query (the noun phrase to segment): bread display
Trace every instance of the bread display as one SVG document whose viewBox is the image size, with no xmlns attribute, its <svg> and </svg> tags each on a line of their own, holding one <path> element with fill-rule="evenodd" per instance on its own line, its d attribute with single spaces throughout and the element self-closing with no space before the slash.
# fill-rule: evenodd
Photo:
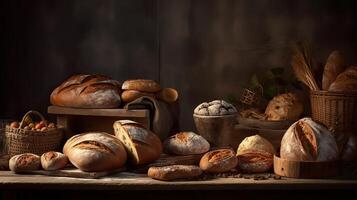
<svg viewBox="0 0 357 200">
<path fill-rule="evenodd" d="M 121 103 L 120 94 L 120 86 L 119 82 L 110 78 L 106 76 L 100 75 L 86 75 L 82 74 L 80 75 L 76 75 L 71 77 L 65 81 L 53 91 L 50 97 L 50 101 L 52 105 L 69 107 L 82 108 L 115 108 L 119 107 Z"/>
<path fill-rule="evenodd" d="M 322 80 L 322 89 L 324 90 L 328 90 L 331 84 L 335 81 L 337 76 L 342 72 L 345 70 L 345 66 L 344 59 L 340 52 L 338 51 L 333 51 L 329 56 L 327 60 L 326 64 L 324 68 Z"/>
<path fill-rule="evenodd" d="M 138 123 L 130 120 L 120 120 L 115 122 L 113 126 L 114 126 L 115 136 L 124 144 L 125 148 L 128 153 L 132 165 L 141 165 L 150 163 L 158 159 L 162 151 L 162 144 L 158 136 L 149 130 L 148 130 Z"/>
<path fill-rule="evenodd" d="M 136 100 L 138 98 L 145 96 L 151 97 L 155 97 L 155 94 L 153 93 L 144 92 L 133 90 L 126 90 L 122 92 L 121 97 L 122 101 L 125 103 L 126 103 Z"/>
<path fill-rule="evenodd" d="M 30 153 L 26 153 L 22 154 L 16 155 L 10 158 L 9 163 L 9 169 L 14 172 L 17 173 L 25 172 L 28 171 L 39 170 L 41 166 L 40 157 L 37 155 Z"/>
<path fill-rule="evenodd" d="M 276 96 L 271 100 L 266 108 L 265 113 L 267 115 L 267 119 L 270 120 L 296 120 L 299 118 L 303 111 L 303 106 L 297 96 L 291 93 L 286 93 Z"/>
<path fill-rule="evenodd" d="M 123 166 L 127 159 L 127 154 L 121 142 L 116 137 L 106 133 L 100 132 L 92 132 L 90 133 L 85 133 L 76 135 L 67 140 L 63 148 L 63 152 L 74 166 L 83 171 L 93 172 L 98 171 L 107 171 L 117 169 Z"/>
<path fill-rule="evenodd" d="M 236 108 L 231 104 L 230 104 L 223 100 L 213 100 L 215 101 L 201 103 L 201 104 L 197 106 L 194 110 L 194 114 L 198 115 L 207 116 L 218 116 L 227 115 L 236 114 L 237 112 Z"/>
<path fill-rule="evenodd" d="M 174 180 L 179 179 L 189 179 L 197 177 L 201 175 L 202 174 L 202 170 L 197 166 L 193 165 L 169 165 L 171 166 L 155 167 L 150 167 L 148 171 L 148 176 L 154 179 L 166 181 Z"/>
<path fill-rule="evenodd" d="M 51 152 L 47 152 L 41 155 L 41 165 L 44 170 L 56 170 L 64 168 L 68 163 L 68 157 L 65 155 L 59 152 L 49 151 Z"/>
<path fill-rule="evenodd" d="M 357 92 L 357 66 L 352 66 L 348 68 L 345 71 L 338 75 L 336 79 L 330 86 L 328 90 L 330 91 L 339 92 Z"/>
<path fill-rule="evenodd" d="M 253 135 L 255 136 L 246 137 L 240 144 L 237 150 L 238 166 L 241 171 L 248 173 L 261 173 L 266 172 L 272 169 L 273 165 L 273 157 L 275 153 L 275 150 L 273 146 L 269 141 L 262 137 L 258 135 Z"/>
<path fill-rule="evenodd" d="M 234 151 L 230 149 L 219 149 L 217 150 L 211 151 L 206 153 L 201 159 L 199 165 L 202 170 L 209 173 L 218 173 L 227 172 L 233 169 L 237 166 L 238 160 L 236 156 Z"/>
<path fill-rule="evenodd" d="M 330 161 L 337 160 L 339 154 L 337 145 L 335 139 L 333 135 L 327 128 L 322 125 L 315 122 L 310 118 L 303 118 L 291 125 L 284 135 L 281 142 L 280 155 L 282 159 L 297 161 Z"/>
<path fill-rule="evenodd" d="M 209 151 L 210 145 L 207 140 L 193 132 L 181 132 L 172 136 L 165 140 L 164 145 L 165 152 L 172 154 L 181 155 L 200 154 L 205 153 Z"/>
</svg>

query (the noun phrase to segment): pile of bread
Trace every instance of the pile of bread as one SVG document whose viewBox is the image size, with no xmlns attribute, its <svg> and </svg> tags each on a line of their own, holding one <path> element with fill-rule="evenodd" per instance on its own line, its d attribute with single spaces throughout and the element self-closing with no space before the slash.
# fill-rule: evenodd
<svg viewBox="0 0 357 200">
<path fill-rule="evenodd" d="M 122 85 L 116 80 L 114 80 L 107 76 L 101 75 L 97 75 L 80 74 L 71 77 L 65 81 L 53 91 L 50 97 L 50 101 L 52 105 L 79 108 L 116 108 L 120 107 L 122 103 L 127 103 L 133 101 L 138 98 L 146 96 L 156 98 L 168 102 L 175 102 L 178 98 L 178 94 L 176 90 L 171 88 L 162 88 L 156 81 L 152 80 L 139 79 L 135 80 L 130 80 L 124 81 Z"/>
</svg>

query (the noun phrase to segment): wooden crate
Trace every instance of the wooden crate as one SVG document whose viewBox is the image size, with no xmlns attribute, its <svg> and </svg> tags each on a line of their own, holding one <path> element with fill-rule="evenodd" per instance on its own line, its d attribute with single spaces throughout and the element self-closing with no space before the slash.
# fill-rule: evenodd
<svg viewBox="0 0 357 200">
<path fill-rule="evenodd" d="M 137 110 L 115 109 L 85 109 L 73 108 L 54 106 L 48 106 L 48 113 L 56 115 L 57 119 L 57 125 L 64 128 L 66 139 L 74 135 L 82 132 L 95 131 L 100 131 L 107 132 L 113 134 L 113 123 L 117 120 L 127 119 L 135 121 L 144 125 L 145 127 L 150 128 L 149 110 Z"/>
</svg>

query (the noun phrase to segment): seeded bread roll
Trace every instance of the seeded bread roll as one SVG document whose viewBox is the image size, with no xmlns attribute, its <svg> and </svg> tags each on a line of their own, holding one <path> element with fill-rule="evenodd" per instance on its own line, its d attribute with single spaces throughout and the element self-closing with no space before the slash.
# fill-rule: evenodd
<svg viewBox="0 0 357 200">
<path fill-rule="evenodd" d="M 206 172 L 213 173 L 220 173 L 229 171 L 237 166 L 238 160 L 236 156 L 234 151 L 229 149 L 218 149 L 220 150 L 216 150 L 208 152 L 202 157 L 199 164 L 201 169 Z"/>
<path fill-rule="evenodd" d="M 210 146 L 210 145 L 202 136 L 198 135 L 193 132 L 181 132 L 172 136 L 165 140 L 164 145 L 165 152 L 172 154 L 181 155 L 200 154 L 205 153 L 209 150 Z"/>
<path fill-rule="evenodd" d="M 41 166 L 40 159 L 41 158 L 37 155 L 30 153 L 23 153 L 25 154 L 21 154 L 13 156 L 9 161 L 9 169 L 14 172 L 17 173 L 25 172 L 28 171 L 39 170 Z"/>
<path fill-rule="evenodd" d="M 134 90 L 142 92 L 152 93 L 156 93 L 160 91 L 161 89 L 160 85 L 155 81 L 153 80 L 139 79 L 135 79 L 137 80 L 126 80 L 122 85 L 122 89 L 125 90 Z"/>
<path fill-rule="evenodd" d="M 159 158 L 162 151 L 162 144 L 158 136 L 149 130 L 148 130 L 138 123 L 130 120 L 119 120 L 114 123 L 114 127 L 115 135 L 124 145 L 128 153 L 132 165 L 139 165 L 151 163 Z"/>
<path fill-rule="evenodd" d="M 93 132 L 89 133 L 85 133 L 76 135 L 70 138 L 65 144 L 63 150 L 64 154 L 67 156 L 71 163 L 79 169 L 83 171 L 93 172 L 96 171 L 106 171 L 113 170 L 117 169 L 121 167 L 125 164 L 127 158 L 127 154 L 122 144 L 116 137 L 106 133 L 100 132 Z"/>
<path fill-rule="evenodd" d="M 68 157 L 65 155 L 59 152 L 50 151 L 43 154 L 42 153 L 41 160 L 41 164 L 43 169 L 46 170 L 56 170 L 64 168 L 67 165 L 68 161 Z"/>
<path fill-rule="evenodd" d="M 170 165 L 172 166 L 154 167 L 150 167 L 148 171 L 148 176 L 154 179 L 166 181 L 174 180 L 179 179 L 188 179 L 200 176 L 202 174 L 202 170 L 197 166 L 193 165 Z"/>
</svg>

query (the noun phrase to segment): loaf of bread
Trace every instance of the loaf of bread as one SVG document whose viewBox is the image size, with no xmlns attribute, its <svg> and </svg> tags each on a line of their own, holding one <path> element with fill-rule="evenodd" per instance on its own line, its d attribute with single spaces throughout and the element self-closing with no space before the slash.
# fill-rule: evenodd
<svg viewBox="0 0 357 200">
<path fill-rule="evenodd" d="M 329 90 L 329 91 L 340 92 L 357 92 L 357 66 L 352 66 L 348 68 L 345 71 L 338 75 L 335 81 L 330 85 Z"/>
<path fill-rule="evenodd" d="M 253 135 L 255 136 L 246 137 L 240 144 L 237 151 L 238 165 L 240 170 L 246 173 L 261 173 L 266 172 L 272 169 L 273 163 L 273 157 L 275 153 L 275 150 L 273 146 L 269 141 L 262 137 L 258 135 Z"/>
<path fill-rule="evenodd" d="M 207 140 L 206 140 L 201 136 L 193 132 L 181 132 L 172 136 L 165 140 L 164 145 L 165 152 L 169 153 L 170 154 L 182 155 L 199 154 L 205 153 L 209 151 L 210 145 Z"/>
<path fill-rule="evenodd" d="M 233 169 L 237 166 L 238 160 L 236 156 L 234 151 L 230 149 L 219 149 L 212 151 L 208 152 L 201 158 L 200 163 L 199 165 L 202 170 L 209 173 L 220 173 L 229 171 Z"/>
<path fill-rule="evenodd" d="M 329 56 L 326 63 L 323 73 L 322 82 L 322 89 L 324 90 L 328 90 L 331 84 L 335 81 L 337 76 L 345 70 L 345 66 L 344 59 L 340 52 L 338 51 L 333 51 Z"/>
<path fill-rule="evenodd" d="M 140 124 L 136 122 L 129 120 L 119 120 L 114 123 L 114 129 L 116 137 L 123 143 L 128 153 L 132 165 L 139 165 L 151 163 L 159 158 L 162 151 L 162 144 L 158 136 Z"/>
<path fill-rule="evenodd" d="M 41 160 L 41 164 L 43 169 L 46 170 L 56 170 L 64 168 L 68 163 L 68 157 L 65 155 L 59 152 L 50 151 L 43 154 L 42 153 Z"/>
<path fill-rule="evenodd" d="M 52 93 L 50 97 L 50 101 L 52 105 L 81 108 L 114 108 L 119 107 L 121 103 L 120 96 L 120 85 L 118 81 L 113 80 L 106 76 L 98 75 L 76 75 L 71 77 L 55 89 Z"/>
<path fill-rule="evenodd" d="M 155 97 L 155 94 L 154 93 L 142 92 L 134 90 L 126 90 L 122 92 L 121 97 L 121 98 L 124 103 L 126 103 L 136 100 L 138 98 L 145 96 L 151 97 Z"/>
<path fill-rule="evenodd" d="M 172 88 L 163 88 L 161 91 L 156 94 L 156 96 L 157 98 L 169 103 L 177 101 L 179 95 L 176 89 Z"/>
<path fill-rule="evenodd" d="M 282 159 L 297 161 L 330 161 L 337 160 L 339 155 L 338 147 L 334 137 L 332 133 L 328 129 L 322 125 L 315 122 L 310 118 L 303 118 L 291 125 L 284 135 L 281 142 L 280 155 Z"/>
<path fill-rule="evenodd" d="M 198 115 L 207 116 L 216 116 L 227 115 L 236 114 L 237 112 L 236 108 L 231 104 L 230 104 L 223 100 L 213 100 L 215 101 L 208 102 L 204 102 L 197 106 L 194 110 L 194 114 Z"/>
<path fill-rule="evenodd" d="M 39 170 L 41 166 L 40 157 L 37 155 L 30 153 L 23 153 L 25 154 L 21 154 L 13 156 L 9 161 L 9 169 L 14 172 L 17 173 L 25 172 L 28 171 Z"/>
<path fill-rule="evenodd" d="M 148 176 L 154 179 L 166 181 L 181 179 L 191 179 L 199 176 L 202 174 L 202 170 L 197 166 L 193 165 L 169 165 L 171 166 L 155 167 L 150 167 L 148 171 Z"/>
<path fill-rule="evenodd" d="M 152 80 L 141 79 L 137 79 L 135 80 L 126 80 L 122 85 L 122 89 L 125 90 L 134 90 L 142 92 L 151 93 L 156 93 L 160 91 L 161 89 L 161 87 L 156 81 Z"/>
<path fill-rule="evenodd" d="M 266 108 L 265 113 L 267 117 L 268 120 L 272 120 L 276 121 L 283 120 L 296 120 L 299 118 L 303 111 L 303 106 L 301 102 L 295 94 L 291 93 L 285 93 L 280 95 L 276 96 L 271 100 Z"/>
<path fill-rule="evenodd" d="M 102 171 L 106 171 L 118 169 L 124 165 L 127 159 L 127 154 L 121 142 L 116 137 L 106 133 L 98 132 L 92 132 L 90 133 L 85 133 L 76 135 L 67 140 L 63 148 L 63 153 L 67 156 L 69 160 L 74 166 L 83 171 L 91 172 Z"/>
</svg>

